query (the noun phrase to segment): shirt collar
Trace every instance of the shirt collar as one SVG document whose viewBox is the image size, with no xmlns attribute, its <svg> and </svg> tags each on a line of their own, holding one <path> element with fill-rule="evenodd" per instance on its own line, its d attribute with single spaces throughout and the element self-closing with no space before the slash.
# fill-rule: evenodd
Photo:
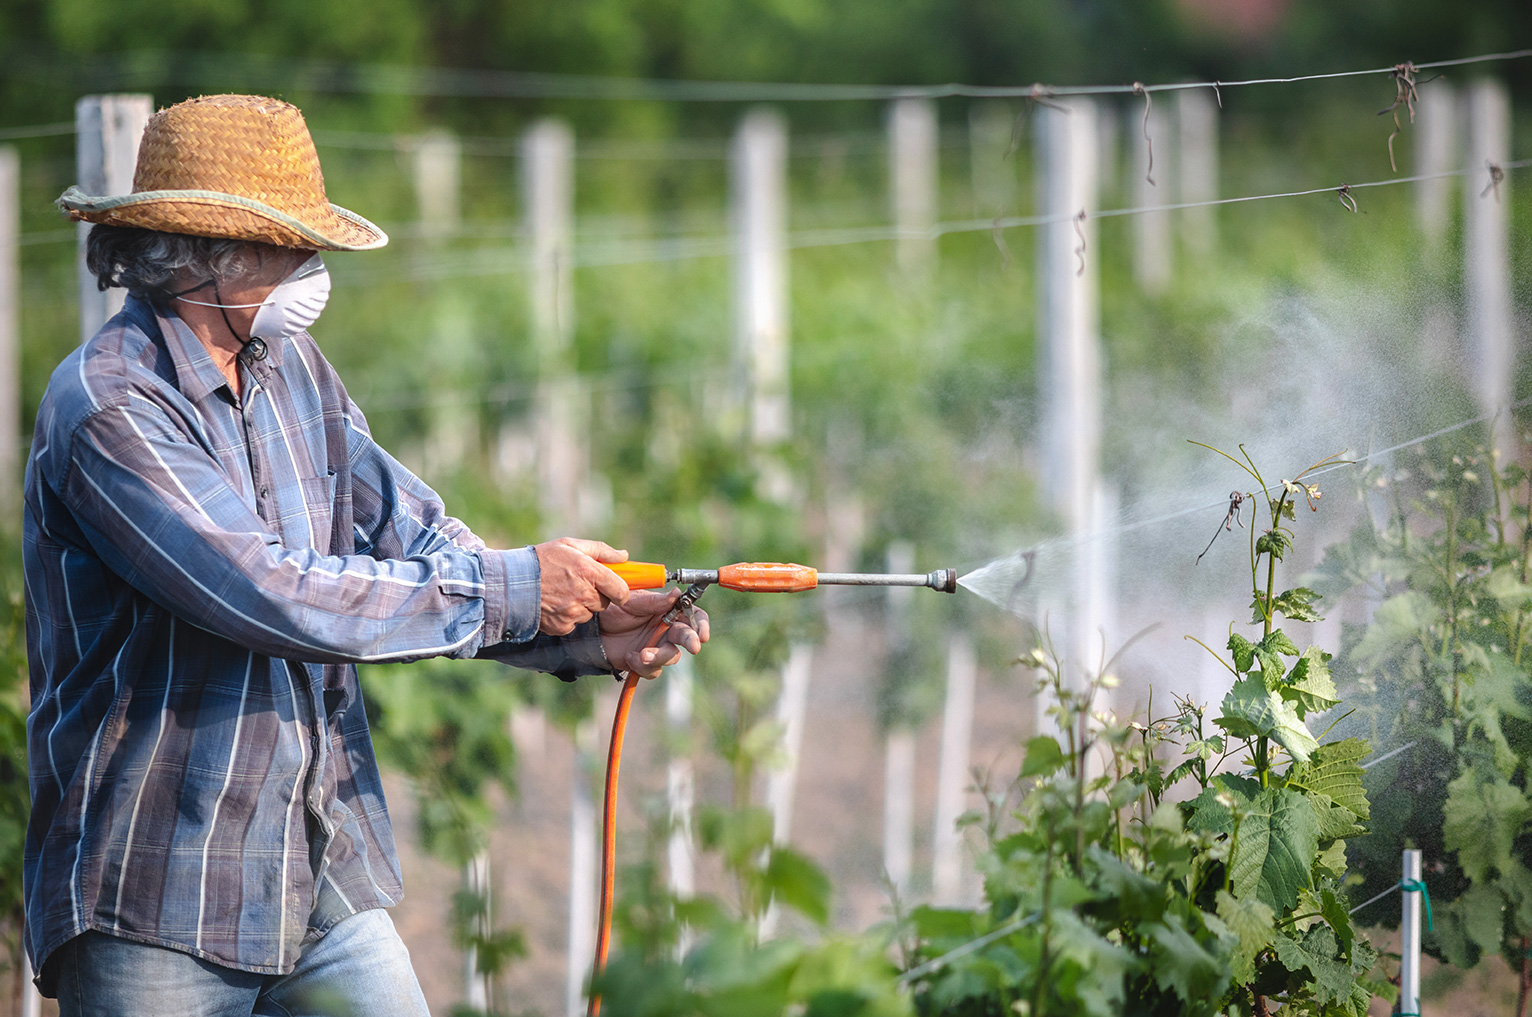
<svg viewBox="0 0 1532 1017">
<path fill-rule="evenodd" d="M 190 400 L 200 400 L 228 383 L 206 347 L 185 322 L 168 307 L 152 303 L 130 293 L 124 308 L 125 312 L 150 335 L 157 331 L 163 338 L 176 373 L 178 387 Z M 266 342 L 267 356 L 262 360 L 249 362 L 253 370 L 263 381 L 269 371 L 280 367 L 286 340 L 274 339 Z"/>
</svg>

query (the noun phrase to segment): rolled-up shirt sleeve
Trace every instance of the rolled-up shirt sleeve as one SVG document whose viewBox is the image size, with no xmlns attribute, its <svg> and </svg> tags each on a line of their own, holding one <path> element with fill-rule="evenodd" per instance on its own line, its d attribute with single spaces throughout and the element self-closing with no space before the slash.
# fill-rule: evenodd
<svg viewBox="0 0 1532 1017">
<path fill-rule="evenodd" d="M 597 619 L 592 619 L 564 637 L 540 634 L 540 569 L 535 550 L 530 546 L 502 551 L 492 550 L 460 520 L 447 515 L 439 495 L 373 441 L 361 410 L 353 403 L 348 406 L 347 419 L 358 549 L 379 556 L 403 555 L 412 549 L 451 547 L 479 551 L 483 567 L 484 640 L 476 655 L 521 668 L 554 674 L 565 680 L 592 674 L 609 674 L 612 670 L 603 650 Z"/>
<path fill-rule="evenodd" d="M 211 458 L 152 401 L 130 400 L 98 408 L 74 429 L 57 487 L 92 550 L 131 586 L 201 628 L 269 656 L 313 662 L 396 662 L 435 656 L 485 656 L 563 676 L 610 670 L 595 666 L 588 633 L 554 641 L 537 637 L 540 574 L 533 549 L 491 550 L 461 522 L 446 515 L 435 493 L 375 445 L 362 429 L 352 445 L 353 494 L 356 512 L 357 553 L 337 555 L 286 546 Z"/>
<path fill-rule="evenodd" d="M 360 554 L 337 556 L 287 547 L 247 503 L 203 449 L 190 442 L 155 407 L 142 401 L 103 407 L 85 419 L 71 436 L 67 473 L 58 488 L 94 552 L 131 586 L 200 627 L 269 656 L 316 662 L 385 662 L 433 656 L 473 656 L 485 642 L 485 567 L 482 553 L 444 543 L 392 559 Z"/>
</svg>

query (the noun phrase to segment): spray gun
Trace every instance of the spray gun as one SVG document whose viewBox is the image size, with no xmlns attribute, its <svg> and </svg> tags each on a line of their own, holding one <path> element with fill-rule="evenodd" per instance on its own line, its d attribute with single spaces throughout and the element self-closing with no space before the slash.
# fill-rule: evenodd
<svg viewBox="0 0 1532 1017">
<path fill-rule="evenodd" d="M 926 574 L 832 573 L 797 564 L 754 562 L 734 564 L 717 569 L 672 569 L 662 564 L 631 561 L 606 565 L 633 589 L 658 589 L 673 583 L 687 585 L 687 589 L 649 631 L 648 646 L 656 645 L 670 625 L 689 612 L 696 601 L 711 584 L 742 592 L 771 593 L 801 592 L 829 585 L 850 586 L 923 587 L 954 594 L 958 579 L 956 569 L 939 569 Z M 628 715 L 638 676 L 631 672 L 624 675 L 613 724 L 606 771 L 602 855 L 602 883 L 594 975 L 601 975 L 609 953 L 612 906 L 614 897 L 616 799 L 621 757 Z M 593 991 L 589 999 L 588 1016 L 600 1014 L 601 996 Z"/>
<path fill-rule="evenodd" d="M 657 589 L 671 583 L 703 586 L 716 585 L 742 592 L 800 592 L 830 585 L 854 586 L 927 587 L 952 594 L 956 590 L 957 574 L 955 569 L 939 569 L 926 574 L 843 573 L 821 572 L 812 567 L 795 564 L 755 562 L 739 563 L 716 569 L 671 569 L 662 564 L 630 561 L 606 566 L 626 581 L 630 589 Z"/>
</svg>

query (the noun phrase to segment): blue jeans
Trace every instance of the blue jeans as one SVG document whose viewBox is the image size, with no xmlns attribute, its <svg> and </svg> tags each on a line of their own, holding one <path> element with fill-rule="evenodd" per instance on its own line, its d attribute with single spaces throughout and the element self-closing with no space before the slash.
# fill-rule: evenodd
<svg viewBox="0 0 1532 1017">
<path fill-rule="evenodd" d="M 56 955 L 60 1017 L 394 1017 L 430 1017 L 406 949 L 385 909 L 372 909 L 341 920 L 317 941 L 305 946 L 294 971 L 286 976 L 264 975 L 227 968 L 175 950 L 90 931 L 64 945 Z"/>
</svg>

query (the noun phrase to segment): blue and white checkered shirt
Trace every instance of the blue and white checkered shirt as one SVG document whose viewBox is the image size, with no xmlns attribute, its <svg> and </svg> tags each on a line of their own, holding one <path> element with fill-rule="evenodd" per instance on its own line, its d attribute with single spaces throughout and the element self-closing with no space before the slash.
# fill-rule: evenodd
<svg viewBox="0 0 1532 1017">
<path fill-rule="evenodd" d="M 398 864 L 354 664 L 479 655 L 565 676 L 609 672 L 592 621 L 561 641 L 538 635 L 539 569 L 532 549 L 492 550 L 445 510 L 437 495 L 378 446 L 335 372 L 306 333 L 271 345 L 263 359 L 241 354 L 243 397 L 236 398 L 204 346 L 177 316 L 132 296 L 123 311 L 55 370 L 40 408 L 25 483 L 24 547 L 31 696 L 28 737 L 32 810 L 25 855 L 26 946 L 46 991 L 46 959 L 63 943 L 89 929 L 178 949 L 226 966 L 267 974 L 291 971 L 301 946 L 350 913 L 396 903 L 403 895 Z"/>
</svg>

